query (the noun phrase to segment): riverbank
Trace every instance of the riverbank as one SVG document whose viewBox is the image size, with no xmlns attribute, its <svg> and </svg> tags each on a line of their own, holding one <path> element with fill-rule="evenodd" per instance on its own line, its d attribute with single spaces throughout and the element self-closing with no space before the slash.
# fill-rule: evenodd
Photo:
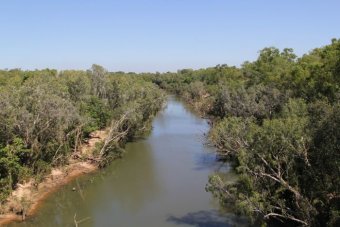
<svg viewBox="0 0 340 227">
<path fill-rule="evenodd" d="M 98 142 L 102 142 L 106 139 L 108 131 L 104 130 L 99 130 L 92 133 L 87 143 L 83 144 L 77 152 L 72 154 L 69 158 L 69 163 L 68 165 L 52 169 L 51 173 L 46 176 L 39 184 L 35 183 L 33 179 L 23 184 L 18 184 L 16 189 L 11 194 L 7 200 L 6 203 L 1 206 L 1 210 L 3 214 L 0 215 L 0 227 L 14 221 L 23 221 L 27 217 L 34 215 L 43 201 L 52 193 L 62 186 L 68 183 L 77 177 L 94 171 L 98 169 L 98 164 L 94 161 L 93 152 Z"/>
</svg>

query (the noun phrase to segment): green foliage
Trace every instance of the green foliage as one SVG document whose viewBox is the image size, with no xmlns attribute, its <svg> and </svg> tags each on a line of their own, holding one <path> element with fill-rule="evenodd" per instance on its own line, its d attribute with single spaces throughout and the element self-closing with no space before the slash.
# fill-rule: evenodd
<svg viewBox="0 0 340 227">
<path fill-rule="evenodd" d="M 85 138 L 89 137 L 91 132 L 100 129 L 106 128 L 113 120 L 118 119 L 129 109 L 129 117 L 124 123 L 124 129 L 129 129 L 124 141 L 112 142 L 111 151 L 106 153 L 111 157 L 118 157 L 121 153 L 123 143 L 137 135 L 147 130 L 151 119 L 161 107 L 164 100 L 162 93 L 156 86 L 142 78 L 138 74 L 109 73 L 102 67 L 94 64 L 91 69 L 85 72 L 72 70 L 58 72 L 51 69 L 31 71 L 23 71 L 19 69 L 0 71 L 0 203 L 2 203 L 17 183 L 33 175 L 39 181 L 49 172 L 52 166 L 64 164 L 68 157 Z M 107 162 L 113 159 L 108 157 Z"/>
<path fill-rule="evenodd" d="M 250 117 L 252 116 L 259 120 L 266 118 L 272 118 L 274 114 L 280 111 L 288 96 L 288 95 L 275 88 L 262 85 L 257 85 L 245 89 L 244 87 L 234 88 L 229 88 L 226 86 L 220 87 L 218 91 L 215 96 L 213 107 L 209 113 L 210 114 L 222 118 L 226 116 Z"/>
<path fill-rule="evenodd" d="M 19 138 L 14 138 L 13 144 L 9 144 L 6 146 L 0 149 L 0 181 L 1 189 L 0 198 L 3 199 L 10 193 L 13 187 L 15 187 L 16 183 L 19 179 L 23 179 L 27 176 L 29 171 L 25 165 L 28 156 L 31 150 L 25 148 L 23 141 Z"/>
<path fill-rule="evenodd" d="M 248 147 L 249 143 L 252 139 L 252 134 L 257 131 L 258 126 L 255 123 L 255 119 L 253 118 L 230 117 L 229 117 L 222 120 L 215 125 L 211 130 L 209 136 L 211 141 L 213 141 L 215 146 L 218 148 L 220 153 L 227 156 L 230 155 L 235 155 Z"/>
<path fill-rule="evenodd" d="M 90 96 L 87 100 L 83 101 L 80 105 L 80 110 L 88 119 L 88 121 L 83 130 L 84 130 L 85 135 L 89 135 L 90 133 L 94 131 L 105 127 L 110 119 L 111 115 L 109 107 L 105 104 L 103 100 L 95 96 Z"/>
</svg>

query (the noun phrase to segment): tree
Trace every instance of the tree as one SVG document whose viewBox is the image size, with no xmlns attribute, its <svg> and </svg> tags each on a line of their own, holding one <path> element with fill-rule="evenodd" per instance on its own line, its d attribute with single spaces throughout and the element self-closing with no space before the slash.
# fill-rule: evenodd
<svg viewBox="0 0 340 227">
<path fill-rule="evenodd" d="M 105 80 L 106 80 L 105 78 L 107 74 L 107 70 L 103 68 L 103 67 L 99 65 L 93 64 L 90 71 L 89 72 L 91 76 L 92 86 L 92 90 L 93 94 L 101 98 L 105 98 L 106 97 Z"/>
</svg>

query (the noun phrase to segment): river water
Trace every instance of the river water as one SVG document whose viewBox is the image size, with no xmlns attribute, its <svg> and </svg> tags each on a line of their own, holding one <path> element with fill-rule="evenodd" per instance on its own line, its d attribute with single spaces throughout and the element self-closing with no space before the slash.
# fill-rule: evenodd
<svg viewBox="0 0 340 227">
<path fill-rule="evenodd" d="M 218 203 L 205 188 L 209 175 L 217 172 L 232 180 L 235 176 L 231 172 L 228 166 L 222 165 L 216 161 L 213 148 L 204 145 L 205 141 L 204 134 L 208 132 L 209 128 L 207 121 L 197 116 L 181 102 L 170 95 L 167 103 L 167 107 L 157 115 L 153 122 L 153 130 L 147 138 L 126 144 L 126 152 L 122 159 L 114 161 L 111 165 L 104 169 L 88 175 L 80 177 L 51 195 L 41 206 L 35 216 L 22 223 L 14 223 L 9 226 L 47 227 L 52 226 L 75 226 L 74 217 L 79 222 L 78 226 L 88 226 L 107 227 L 111 226 L 124 227 L 152 227 L 175 226 L 219 227 L 232 226 L 246 226 L 246 222 L 231 213 L 220 211 Z M 73 191 L 74 186 L 77 190 Z"/>
</svg>

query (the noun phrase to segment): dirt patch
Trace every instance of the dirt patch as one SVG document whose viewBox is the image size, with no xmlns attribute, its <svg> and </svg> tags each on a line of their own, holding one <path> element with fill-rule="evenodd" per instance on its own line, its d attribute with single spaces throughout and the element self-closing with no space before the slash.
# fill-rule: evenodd
<svg viewBox="0 0 340 227">
<path fill-rule="evenodd" d="M 34 214 L 45 199 L 52 193 L 62 186 L 68 183 L 78 176 L 95 171 L 98 167 L 96 163 L 92 161 L 91 156 L 96 146 L 96 143 L 104 141 L 107 135 L 107 130 L 98 130 L 98 131 L 91 133 L 89 140 L 81 146 L 78 152 L 70 157 L 69 162 L 71 164 L 61 167 L 52 169 L 51 173 L 45 177 L 42 183 L 36 184 L 33 179 L 23 184 L 18 184 L 16 189 L 11 194 L 4 205 L 1 208 L 3 214 L 0 215 L 0 227 L 14 221 L 20 221 L 24 220 L 26 216 L 30 216 Z M 91 157 L 84 161 L 81 157 Z"/>
</svg>

